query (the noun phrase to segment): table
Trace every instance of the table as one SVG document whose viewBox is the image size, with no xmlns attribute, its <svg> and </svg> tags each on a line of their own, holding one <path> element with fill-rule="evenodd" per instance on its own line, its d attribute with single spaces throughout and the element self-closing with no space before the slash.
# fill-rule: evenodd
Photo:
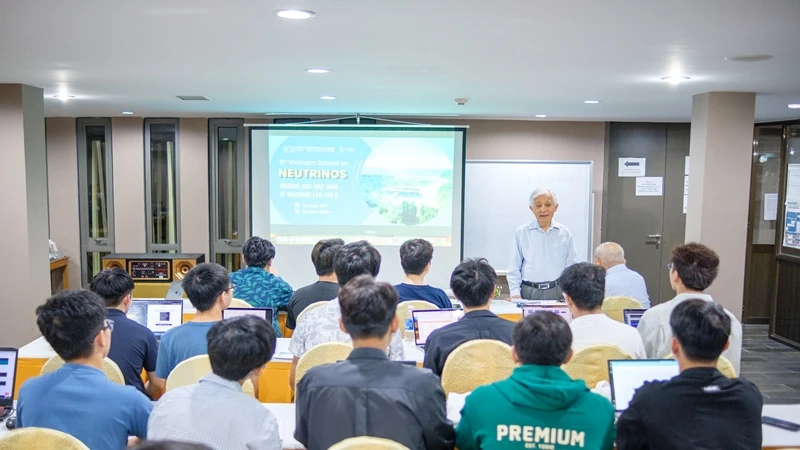
<svg viewBox="0 0 800 450">
<path fill-rule="evenodd" d="M 69 289 L 69 270 L 68 266 L 69 260 L 69 256 L 64 256 L 58 259 L 50 261 L 51 294 L 54 295 L 63 291 Z M 58 276 L 60 273 L 60 281 Z"/>
</svg>

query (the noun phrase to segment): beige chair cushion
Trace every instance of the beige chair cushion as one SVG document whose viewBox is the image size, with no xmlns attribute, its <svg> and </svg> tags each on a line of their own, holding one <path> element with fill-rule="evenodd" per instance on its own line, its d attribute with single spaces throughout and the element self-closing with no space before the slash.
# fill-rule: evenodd
<svg viewBox="0 0 800 450">
<path fill-rule="evenodd" d="M 328 302 L 329 301 L 320 301 L 311 304 L 301 311 L 301 312 L 297 317 L 295 321 L 297 325 L 298 324 L 299 324 L 302 317 L 308 312 L 319 307 L 325 306 Z"/>
<path fill-rule="evenodd" d="M 626 352 L 617 346 L 604 344 L 589 346 L 575 353 L 570 361 L 561 367 L 572 379 L 580 379 L 586 382 L 587 386 L 591 389 L 595 388 L 598 382 L 602 380 L 609 381 L 608 360 L 627 360 L 633 358 Z"/>
<path fill-rule="evenodd" d="M 630 297 L 618 296 L 605 298 L 602 305 L 602 312 L 612 319 L 621 323 L 624 323 L 624 315 L 623 311 L 626 309 L 642 309 L 643 307 L 639 301 Z"/>
<path fill-rule="evenodd" d="M 508 378 L 512 373 L 515 367 L 510 346 L 500 341 L 487 339 L 469 341 L 459 346 L 449 354 L 445 363 L 441 378 L 443 388 L 446 394 L 471 392 L 479 386 L 488 384 Z"/>
<path fill-rule="evenodd" d="M 166 381 L 166 391 L 181 387 L 198 383 L 201 378 L 213 372 L 208 355 L 198 355 L 183 361 L 177 365 L 169 375 Z M 242 391 L 251 397 L 255 397 L 255 389 L 253 384 L 250 380 L 246 380 L 242 386 Z"/>
<path fill-rule="evenodd" d="M 408 450 L 408 448 L 401 444 L 388 439 L 365 436 L 360 437 L 355 437 L 346 439 L 330 447 L 329 450 Z"/>
<path fill-rule="evenodd" d="M 236 298 L 232 298 L 229 307 L 234 308 L 253 308 L 253 306 L 248 303 L 244 300 Z"/>
<path fill-rule="evenodd" d="M 737 374 L 732 364 L 728 359 L 723 356 L 720 356 L 717 365 L 717 369 L 724 375 L 729 378 L 737 378 Z M 674 354 L 670 353 L 664 357 L 666 359 L 674 359 Z"/>
<path fill-rule="evenodd" d="M 89 450 L 89 448 L 76 438 L 60 431 L 50 429 L 30 427 L 26 427 L 9 432 L 0 437 L 0 450 L 22 450 L 26 449 L 45 450 Z"/>
<path fill-rule="evenodd" d="M 106 375 L 108 379 L 117 384 L 125 385 L 124 377 L 118 365 L 114 361 L 107 357 L 103 360 L 103 367 L 102 371 Z M 50 358 L 43 366 L 40 373 L 42 375 L 55 371 L 65 364 L 64 360 L 59 356 L 57 355 Z"/>
<path fill-rule="evenodd" d="M 352 350 L 352 345 L 339 342 L 329 342 L 314 346 L 302 355 L 298 361 L 295 372 L 295 387 L 308 370 L 316 366 L 327 364 L 331 364 L 346 359 Z"/>
<path fill-rule="evenodd" d="M 429 302 L 421 300 L 411 300 L 405 301 L 399 303 L 397 307 L 396 314 L 401 323 L 405 322 L 406 315 L 409 307 L 413 307 L 414 310 L 430 310 L 439 309 L 439 307 Z"/>
</svg>

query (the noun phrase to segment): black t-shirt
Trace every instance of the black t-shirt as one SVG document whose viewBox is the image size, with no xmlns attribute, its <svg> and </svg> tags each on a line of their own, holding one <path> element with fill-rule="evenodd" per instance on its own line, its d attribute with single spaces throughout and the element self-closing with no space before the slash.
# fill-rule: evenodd
<svg viewBox="0 0 800 450">
<path fill-rule="evenodd" d="M 290 299 L 288 304 L 286 328 L 294 330 L 296 326 L 296 317 L 307 307 L 313 303 L 332 300 L 338 296 L 339 288 L 338 283 L 323 281 L 318 281 L 312 284 L 296 290 Z"/>
<path fill-rule="evenodd" d="M 156 366 L 158 347 L 157 339 L 151 330 L 126 317 L 125 313 L 116 309 L 107 309 L 106 317 L 114 321 L 114 329 L 112 333 L 111 345 L 108 356 L 112 360 L 118 365 L 125 379 L 125 384 L 133 386 L 146 395 L 144 384 L 141 377 L 141 373 L 143 369 L 148 372 L 155 372 Z"/>
</svg>

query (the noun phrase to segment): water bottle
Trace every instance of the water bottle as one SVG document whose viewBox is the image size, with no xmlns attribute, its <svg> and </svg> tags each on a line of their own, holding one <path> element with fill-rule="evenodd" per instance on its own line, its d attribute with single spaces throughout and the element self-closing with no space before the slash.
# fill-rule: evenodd
<svg viewBox="0 0 800 450">
<path fill-rule="evenodd" d="M 412 314 L 414 307 L 410 305 L 407 309 L 405 319 L 405 325 L 404 340 L 407 342 L 414 342 L 414 333 L 413 314 Z"/>
</svg>

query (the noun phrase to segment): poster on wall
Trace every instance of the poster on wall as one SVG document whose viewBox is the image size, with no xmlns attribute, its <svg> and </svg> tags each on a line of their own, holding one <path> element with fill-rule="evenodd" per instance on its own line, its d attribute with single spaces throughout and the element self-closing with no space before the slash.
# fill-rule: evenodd
<svg viewBox="0 0 800 450">
<path fill-rule="evenodd" d="M 786 209 L 783 238 L 783 246 L 798 249 L 800 249 L 800 232 L 798 229 L 798 219 L 800 219 L 800 164 L 789 164 L 787 174 L 786 200 L 785 205 Z"/>
</svg>

